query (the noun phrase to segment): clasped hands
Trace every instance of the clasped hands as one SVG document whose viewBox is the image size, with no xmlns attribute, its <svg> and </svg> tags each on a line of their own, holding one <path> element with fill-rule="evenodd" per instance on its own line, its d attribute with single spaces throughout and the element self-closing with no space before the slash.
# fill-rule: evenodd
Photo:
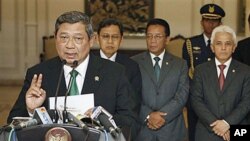
<svg viewBox="0 0 250 141">
<path fill-rule="evenodd" d="M 34 109 L 41 106 L 45 100 L 46 96 L 46 91 L 41 88 L 42 80 L 42 76 L 43 78 L 42 74 L 36 75 L 38 74 L 35 74 L 32 79 L 32 81 L 30 87 L 26 93 L 25 100 L 26 100 L 26 104 L 28 112 L 32 114 L 34 111 Z"/>
<path fill-rule="evenodd" d="M 157 111 L 153 112 L 152 111 L 149 115 L 149 118 L 147 120 L 147 126 L 149 129 L 156 130 L 160 129 L 166 122 L 165 120 L 165 116 L 168 114 L 163 112 Z"/>
<path fill-rule="evenodd" d="M 226 141 L 230 141 L 230 127 L 225 121 L 221 120 L 217 120 L 210 124 L 210 127 L 212 127 L 212 129 L 216 135 L 220 136 Z"/>
</svg>

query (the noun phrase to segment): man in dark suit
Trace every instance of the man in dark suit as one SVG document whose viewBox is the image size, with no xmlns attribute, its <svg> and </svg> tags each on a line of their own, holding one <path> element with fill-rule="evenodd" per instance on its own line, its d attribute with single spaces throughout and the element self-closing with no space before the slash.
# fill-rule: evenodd
<svg viewBox="0 0 250 141">
<path fill-rule="evenodd" d="M 195 141 L 219 141 L 230 140 L 230 125 L 241 124 L 247 124 L 246 116 L 249 111 L 250 107 L 250 86 L 249 88 L 250 80 L 250 67 L 237 61 L 232 58 L 232 54 L 236 47 L 236 34 L 231 28 L 227 26 L 221 25 L 213 30 L 211 38 L 211 49 L 215 54 L 215 58 L 211 61 L 204 63 L 200 65 L 195 68 L 194 77 L 191 84 L 191 105 L 198 117 L 198 121 L 196 126 L 195 135 Z"/>
<path fill-rule="evenodd" d="M 170 38 L 170 29 L 168 24 L 164 19 L 150 19 L 146 28 L 146 40 L 148 51 L 144 52 L 132 57 L 139 65 L 142 76 L 142 102 L 140 114 L 140 120 L 144 123 L 139 133 L 137 140 L 140 141 L 165 141 L 169 140 L 174 141 L 183 141 L 186 136 L 186 130 L 183 116 L 182 112 L 185 105 L 188 97 L 189 83 L 187 72 L 188 70 L 187 66 L 186 61 L 179 58 L 165 51 L 166 46 L 169 42 Z"/>
<path fill-rule="evenodd" d="M 247 38 L 246 38 L 242 40 L 239 41 L 237 45 L 237 47 L 233 55 L 233 59 L 234 58 L 237 60 L 250 66 L 250 54 L 249 56 L 250 52 L 250 37 L 249 37 Z M 249 29 L 250 27 L 250 15 L 249 13 L 248 19 Z"/>
<path fill-rule="evenodd" d="M 214 28 L 222 24 L 221 20 L 225 15 L 225 14 L 224 10 L 219 6 L 215 4 L 207 4 L 203 6 L 202 6 L 200 10 L 200 13 L 202 17 L 201 22 L 201 27 L 202 25 L 204 31 L 202 34 L 194 36 L 186 40 L 183 45 L 182 54 L 183 59 L 187 61 L 189 69 L 189 76 L 191 80 L 193 75 L 194 69 L 195 67 L 200 64 L 211 60 L 214 56 L 210 48 L 210 42 L 211 34 Z M 190 105 L 190 101 L 188 99 L 187 107 L 188 123 L 189 137 L 189 141 L 194 141 L 194 138 L 195 126 L 197 122 L 197 117 L 194 113 Z"/>
<path fill-rule="evenodd" d="M 55 96 L 57 84 L 59 80 L 59 74 L 62 67 L 63 67 L 64 73 L 62 81 L 59 91 L 59 95 L 62 96 L 66 93 L 71 73 L 73 64 L 73 62 L 78 61 L 78 66 L 74 68 L 78 73 L 76 80 L 77 88 L 80 94 L 94 93 L 94 102 L 95 106 L 103 106 L 108 112 L 112 114 L 117 125 L 121 127 L 134 125 L 134 118 L 135 118 L 129 105 L 130 101 L 128 97 L 129 91 L 128 92 L 129 83 L 125 73 L 125 69 L 121 66 L 108 60 L 102 59 L 91 54 L 89 52 L 94 43 L 94 33 L 90 19 L 86 14 L 76 11 L 70 11 L 72 12 L 67 12 L 58 17 L 55 26 L 55 30 L 56 48 L 59 56 L 37 65 L 28 69 L 25 79 L 23 87 L 17 100 L 8 117 L 8 123 L 11 122 L 12 118 L 16 116 L 28 116 L 33 114 L 35 108 L 42 106 L 48 107 L 48 98 Z M 66 64 L 62 66 L 62 60 L 66 60 Z"/>
<path fill-rule="evenodd" d="M 100 51 L 94 54 L 102 58 L 107 59 L 111 61 L 116 62 L 124 66 L 126 70 L 126 74 L 130 83 L 132 87 L 131 87 L 133 94 L 130 95 L 135 103 L 135 106 L 133 106 L 135 113 L 139 113 L 140 106 L 141 100 L 141 75 L 140 71 L 139 66 L 134 60 L 130 59 L 127 55 L 120 53 L 119 52 L 119 48 L 122 42 L 123 38 L 123 26 L 121 22 L 115 19 L 111 18 L 107 18 L 100 22 L 97 29 L 97 34 L 98 34 L 97 38 L 97 42 L 100 48 Z"/>
<path fill-rule="evenodd" d="M 99 24 L 97 30 L 97 43 L 99 44 L 100 50 L 100 51 L 94 54 L 102 58 L 107 59 L 111 61 L 116 62 L 124 66 L 126 70 L 126 74 L 129 81 L 131 85 L 129 94 L 130 98 L 133 103 L 130 103 L 132 110 L 139 115 L 139 113 L 141 102 L 141 86 L 142 84 L 141 75 L 140 71 L 139 66 L 134 60 L 130 59 L 127 55 L 123 54 L 118 51 L 123 39 L 123 26 L 121 22 L 116 19 L 110 18 L 109 18 L 102 20 Z M 132 134 L 132 139 L 134 139 L 137 134 L 137 131 L 133 131 Z M 139 120 L 136 122 L 139 123 L 134 125 L 138 128 L 135 129 L 138 129 L 140 125 Z"/>
</svg>

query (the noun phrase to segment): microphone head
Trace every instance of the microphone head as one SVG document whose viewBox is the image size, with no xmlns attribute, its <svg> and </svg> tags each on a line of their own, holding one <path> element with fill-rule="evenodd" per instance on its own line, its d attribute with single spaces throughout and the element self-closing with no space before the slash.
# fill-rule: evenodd
<svg viewBox="0 0 250 141">
<path fill-rule="evenodd" d="M 52 124 L 53 123 L 46 109 L 44 108 L 46 107 L 39 107 L 41 108 L 36 108 L 33 116 L 33 119 L 36 119 L 39 123 L 40 125 L 40 123 L 45 124 Z"/>
<path fill-rule="evenodd" d="M 78 61 L 76 59 L 74 62 L 73 60 L 73 64 L 72 67 L 74 68 L 78 66 Z"/>
</svg>

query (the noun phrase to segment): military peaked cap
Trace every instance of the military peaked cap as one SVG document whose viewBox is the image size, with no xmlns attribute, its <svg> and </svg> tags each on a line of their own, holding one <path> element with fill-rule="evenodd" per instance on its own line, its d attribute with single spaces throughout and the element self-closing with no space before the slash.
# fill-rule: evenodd
<svg viewBox="0 0 250 141">
<path fill-rule="evenodd" d="M 208 4 L 204 5 L 202 8 L 201 6 L 200 13 L 201 14 L 203 18 L 210 19 L 220 19 L 225 16 L 225 13 L 223 9 L 219 6 L 215 4 Z"/>
</svg>

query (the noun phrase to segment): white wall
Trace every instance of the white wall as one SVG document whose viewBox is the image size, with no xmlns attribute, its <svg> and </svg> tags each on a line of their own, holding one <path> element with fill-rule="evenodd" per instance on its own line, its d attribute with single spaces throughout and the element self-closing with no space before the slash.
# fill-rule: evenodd
<svg viewBox="0 0 250 141">
<path fill-rule="evenodd" d="M 0 81 L 10 79 L 12 80 L 23 79 L 27 68 L 39 62 L 39 55 L 42 51 L 42 37 L 45 36 L 53 35 L 54 29 L 54 24 L 57 17 L 63 12 L 71 10 L 77 10 L 84 11 L 84 0 L 1 0 L 1 20 L 0 43 Z M 171 36 L 175 36 L 179 34 L 183 35 L 187 37 L 203 32 L 200 25 L 200 20 L 201 18 L 199 12 L 200 7 L 205 4 L 211 2 L 211 0 L 155 0 L 155 17 L 166 19 L 169 23 L 171 28 Z M 212 0 L 216 3 L 222 6 L 226 12 L 226 16 L 223 21 L 225 24 L 229 25 L 236 30 L 237 24 L 237 0 Z M 136 39 L 126 38 L 122 45 L 123 48 L 136 49 L 146 49 L 145 39 Z M 250 0 L 247 0 L 247 6 L 246 12 L 250 13 Z M 247 25 L 246 35 L 250 36 L 249 30 Z"/>
</svg>

